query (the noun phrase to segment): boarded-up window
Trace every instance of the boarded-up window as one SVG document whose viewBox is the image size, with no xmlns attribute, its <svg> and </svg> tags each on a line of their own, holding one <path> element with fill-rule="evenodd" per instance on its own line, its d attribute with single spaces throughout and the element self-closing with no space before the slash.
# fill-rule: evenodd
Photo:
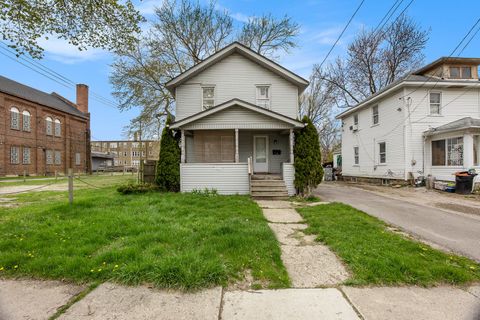
<svg viewBox="0 0 480 320">
<path fill-rule="evenodd" d="M 193 157 L 187 154 L 187 157 L 191 159 L 195 159 L 195 162 L 206 163 L 225 163 L 234 162 L 235 148 L 235 144 L 234 133 L 226 130 L 220 131 L 198 131 L 194 133 L 194 150 L 195 154 Z"/>
</svg>

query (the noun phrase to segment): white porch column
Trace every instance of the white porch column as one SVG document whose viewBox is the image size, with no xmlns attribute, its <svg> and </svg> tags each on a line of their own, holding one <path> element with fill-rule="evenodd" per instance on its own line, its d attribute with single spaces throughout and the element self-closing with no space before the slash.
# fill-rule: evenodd
<svg viewBox="0 0 480 320">
<path fill-rule="evenodd" d="M 474 149 L 473 145 L 474 141 L 473 134 L 469 133 L 465 133 L 463 137 L 463 164 L 464 168 L 468 169 L 474 166 Z"/>
<path fill-rule="evenodd" d="M 294 133 L 293 129 L 290 129 L 289 133 L 289 137 L 290 155 L 290 163 L 293 164 L 294 162 L 294 154 L 293 150 L 294 146 Z"/>
<path fill-rule="evenodd" d="M 186 160 L 185 153 L 185 134 L 184 130 L 181 130 L 181 163 L 185 163 L 185 158 Z"/>
<path fill-rule="evenodd" d="M 239 129 L 235 129 L 235 163 L 238 163 L 239 161 L 239 146 L 238 148 L 239 140 Z"/>
</svg>

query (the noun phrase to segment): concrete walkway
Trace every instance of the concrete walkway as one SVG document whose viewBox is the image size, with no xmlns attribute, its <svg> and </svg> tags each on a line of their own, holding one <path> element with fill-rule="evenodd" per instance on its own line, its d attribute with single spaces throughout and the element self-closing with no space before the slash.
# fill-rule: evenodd
<svg viewBox="0 0 480 320">
<path fill-rule="evenodd" d="M 186 293 L 170 290 L 158 290 L 145 287 L 127 287 L 109 283 L 104 283 L 73 304 L 73 299 L 86 288 L 53 281 L 11 280 L 0 280 L 0 320 L 46 320 L 51 318 L 61 307 L 71 303 L 63 314 L 57 314 L 58 319 L 69 320 L 150 320 L 190 320 L 203 319 L 208 320 L 295 319 L 349 320 L 363 319 L 370 320 L 476 320 L 480 319 L 480 286 L 461 289 L 452 287 L 421 288 L 417 287 L 384 287 L 356 288 L 350 287 L 245 291 L 227 291 L 219 287 L 192 293 Z"/>
<path fill-rule="evenodd" d="M 368 191 L 343 184 L 330 184 L 321 184 L 315 193 L 324 200 L 343 202 L 391 224 L 395 225 L 416 236 L 440 247 L 449 250 L 468 256 L 480 262 L 480 216 L 460 213 L 458 214 L 432 207 L 384 196 Z"/>
</svg>

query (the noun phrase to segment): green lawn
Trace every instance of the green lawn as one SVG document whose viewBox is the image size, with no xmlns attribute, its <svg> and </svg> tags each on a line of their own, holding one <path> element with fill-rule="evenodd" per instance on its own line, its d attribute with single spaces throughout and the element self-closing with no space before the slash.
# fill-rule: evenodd
<svg viewBox="0 0 480 320">
<path fill-rule="evenodd" d="M 77 282 L 110 281 L 127 284 L 147 283 L 162 288 L 192 289 L 217 285 L 227 285 L 233 281 L 241 281 L 246 271 L 250 271 L 254 279 L 254 287 L 285 287 L 289 285 L 288 276 L 281 261 L 278 244 L 258 206 L 246 196 L 208 196 L 197 194 L 150 193 L 138 195 L 119 195 L 112 186 L 100 189 L 76 190 L 74 205 L 68 206 L 66 192 L 41 192 L 15 195 L 21 205 L 17 208 L 0 208 L 0 276 L 63 279 Z"/>
<path fill-rule="evenodd" d="M 352 273 L 352 277 L 346 284 L 359 285 L 390 285 L 413 284 L 421 285 L 450 284 L 461 284 L 480 280 L 480 266 L 469 259 L 441 252 L 421 243 L 413 241 L 386 229 L 386 224 L 381 221 L 347 205 L 336 203 L 302 208 L 298 210 L 309 225 L 307 233 L 318 235 L 317 240 L 326 244 L 343 260 Z"/>
<path fill-rule="evenodd" d="M 27 178 L 24 183 L 23 178 L 6 179 L 0 180 L 0 188 L 12 186 L 37 186 L 51 184 L 66 184 L 68 180 L 66 177 L 60 176 L 56 179 L 53 177 L 33 177 Z M 90 182 L 97 184 L 98 182 L 102 186 L 108 186 L 114 184 L 122 183 L 129 180 L 136 181 L 137 177 L 137 174 L 126 173 L 125 175 L 119 174 L 112 175 L 108 174 L 92 175 L 86 175 L 80 176 L 81 179 Z M 74 181 L 74 185 L 80 186 L 85 185 L 75 178 Z"/>
</svg>

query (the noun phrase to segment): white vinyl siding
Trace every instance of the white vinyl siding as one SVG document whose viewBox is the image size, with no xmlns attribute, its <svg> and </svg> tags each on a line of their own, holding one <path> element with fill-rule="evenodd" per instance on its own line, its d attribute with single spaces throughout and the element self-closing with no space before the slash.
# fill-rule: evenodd
<svg viewBox="0 0 480 320">
<path fill-rule="evenodd" d="M 282 167 L 282 171 L 283 175 L 282 176 L 286 186 L 287 190 L 289 196 L 292 196 L 296 194 L 296 189 L 294 185 L 295 175 L 295 169 L 293 164 L 289 163 L 283 163 Z"/>
<path fill-rule="evenodd" d="M 190 79 L 185 83 L 176 88 L 176 121 L 178 121 L 201 111 L 202 111 L 202 87 L 205 86 L 215 85 L 215 106 L 235 98 L 243 100 L 252 104 L 256 104 L 257 92 L 256 85 L 263 84 L 270 84 L 270 91 L 269 89 L 271 110 L 293 118 L 297 118 L 298 106 L 298 88 L 288 81 L 254 62 L 238 54 L 233 54 L 211 66 L 196 76 Z"/>
</svg>

